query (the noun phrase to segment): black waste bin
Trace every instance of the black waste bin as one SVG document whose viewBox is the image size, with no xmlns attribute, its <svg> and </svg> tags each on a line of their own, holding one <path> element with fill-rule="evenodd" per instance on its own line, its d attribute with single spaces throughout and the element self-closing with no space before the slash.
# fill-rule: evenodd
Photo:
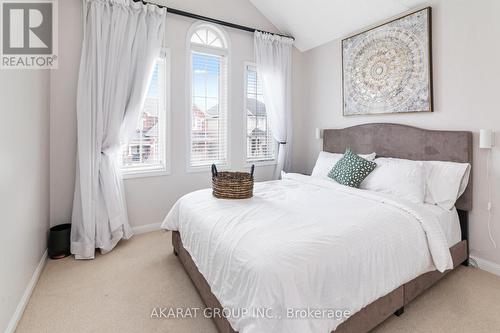
<svg viewBox="0 0 500 333">
<path fill-rule="evenodd" d="M 67 223 L 52 227 L 49 232 L 48 249 L 48 254 L 51 259 L 60 259 L 70 255 L 70 244 L 71 224 Z"/>
</svg>

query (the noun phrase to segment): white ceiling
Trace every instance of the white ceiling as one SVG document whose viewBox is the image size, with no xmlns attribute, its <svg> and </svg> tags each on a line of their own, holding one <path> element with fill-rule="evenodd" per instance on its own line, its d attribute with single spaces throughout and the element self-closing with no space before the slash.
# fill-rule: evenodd
<svg viewBox="0 0 500 333">
<path fill-rule="evenodd" d="M 255 7 L 283 33 L 293 35 L 296 39 L 295 45 L 299 50 L 304 51 L 338 38 L 346 36 L 353 32 L 406 11 L 422 3 L 422 0 L 250 0 Z"/>
</svg>

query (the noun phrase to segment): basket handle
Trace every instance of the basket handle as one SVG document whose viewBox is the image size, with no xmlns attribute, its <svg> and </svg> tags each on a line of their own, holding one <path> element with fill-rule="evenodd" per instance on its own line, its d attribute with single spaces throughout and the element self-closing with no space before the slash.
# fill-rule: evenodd
<svg viewBox="0 0 500 333">
<path fill-rule="evenodd" d="M 256 165 L 252 164 L 250 172 L 251 177 L 253 180 L 255 166 Z"/>
<path fill-rule="evenodd" d="M 218 174 L 218 172 L 215 164 L 212 164 L 211 169 L 213 178 L 214 176 L 215 178 Z"/>
</svg>

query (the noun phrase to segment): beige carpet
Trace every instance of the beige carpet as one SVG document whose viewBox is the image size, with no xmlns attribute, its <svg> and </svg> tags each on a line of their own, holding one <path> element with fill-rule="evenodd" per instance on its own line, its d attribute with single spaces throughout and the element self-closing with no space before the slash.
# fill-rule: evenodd
<svg viewBox="0 0 500 333">
<path fill-rule="evenodd" d="M 181 332 L 206 333 L 217 332 L 212 321 L 201 316 L 195 319 L 151 319 L 151 313 L 154 307 L 202 307 L 202 302 L 176 257 L 172 253 L 169 232 L 155 232 L 135 237 L 131 240 L 122 242 L 112 253 L 98 257 L 92 261 L 76 261 L 71 258 L 48 262 L 36 287 L 16 332 L 78 333 L 103 332 Z M 473 268 L 460 267 L 408 306 L 403 316 L 390 318 L 376 329 L 376 333 L 409 332 L 500 332 L 500 278 Z"/>
</svg>

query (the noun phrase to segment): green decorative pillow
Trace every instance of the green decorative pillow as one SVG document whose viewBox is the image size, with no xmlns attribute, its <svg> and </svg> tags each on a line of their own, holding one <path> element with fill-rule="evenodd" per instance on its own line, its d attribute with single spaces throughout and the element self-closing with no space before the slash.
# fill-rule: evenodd
<svg viewBox="0 0 500 333">
<path fill-rule="evenodd" d="M 328 174 L 328 177 L 343 185 L 358 188 L 362 182 L 375 168 L 377 164 L 375 162 L 369 161 L 355 154 L 349 149 L 347 149 L 344 155 L 335 165 Z"/>
</svg>

